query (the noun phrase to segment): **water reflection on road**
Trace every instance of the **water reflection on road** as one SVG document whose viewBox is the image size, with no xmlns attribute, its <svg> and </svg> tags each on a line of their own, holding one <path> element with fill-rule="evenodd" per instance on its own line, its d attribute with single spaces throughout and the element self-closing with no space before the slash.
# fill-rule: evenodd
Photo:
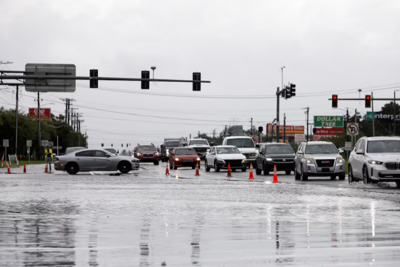
<svg viewBox="0 0 400 267">
<path fill-rule="evenodd" d="M 0 266 L 215 266 L 325 266 L 343 264 L 358 266 L 374 265 L 379 266 L 392 266 L 400 261 L 400 232 L 398 203 L 395 196 L 357 190 L 282 184 L 271 184 L 175 179 L 176 178 L 142 179 L 132 176 L 84 178 L 64 176 L 38 176 L 28 178 L 16 176 L 13 180 L 2 180 L 0 198 Z"/>
</svg>

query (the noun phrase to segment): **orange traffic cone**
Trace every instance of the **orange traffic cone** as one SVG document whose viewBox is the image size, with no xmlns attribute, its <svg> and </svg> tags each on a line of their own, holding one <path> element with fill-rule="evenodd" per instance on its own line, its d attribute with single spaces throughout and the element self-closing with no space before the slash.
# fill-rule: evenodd
<svg viewBox="0 0 400 267">
<path fill-rule="evenodd" d="M 274 165 L 274 172 L 273 179 L 273 183 L 279 183 L 278 180 L 277 172 L 276 169 L 276 165 Z"/>
<path fill-rule="evenodd" d="M 46 164 L 45 169 L 45 173 L 48 173 L 48 164 Z"/>
<path fill-rule="evenodd" d="M 24 164 L 23 174 L 24 173 L 26 173 L 26 164 Z"/>
<path fill-rule="evenodd" d="M 228 170 L 227 177 L 232 177 L 231 174 L 231 168 L 229 163 L 228 166 Z"/>
<path fill-rule="evenodd" d="M 11 174 L 10 168 L 8 163 L 6 163 L 7 169 L 8 167 L 7 172 L 9 174 Z"/>
<path fill-rule="evenodd" d="M 170 175 L 168 165 L 169 162 L 167 161 L 166 167 L 166 171 L 165 175 L 168 176 Z"/>
<path fill-rule="evenodd" d="M 196 171 L 195 176 L 200 176 L 199 169 L 199 167 L 200 163 L 196 165 Z"/>
<path fill-rule="evenodd" d="M 253 167 L 251 162 L 250 165 L 250 170 L 249 179 L 254 179 L 253 172 Z"/>
</svg>

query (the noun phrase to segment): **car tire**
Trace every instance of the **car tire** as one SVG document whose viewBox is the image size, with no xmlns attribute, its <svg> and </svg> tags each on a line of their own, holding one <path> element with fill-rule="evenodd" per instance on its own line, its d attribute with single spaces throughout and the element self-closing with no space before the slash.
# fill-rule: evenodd
<svg viewBox="0 0 400 267">
<path fill-rule="evenodd" d="M 336 176 L 334 175 L 333 174 L 330 178 L 332 179 L 330 180 L 336 180 Z"/>
<path fill-rule="evenodd" d="M 217 163 L 215 160 L 214 166 L 215 172 L 220 172 L 220 168 L 219 168 Z"/>
<path fill-rule="evenodd" d="M 75 163 L 69 163 L 68 165 L 67 163 L 66 169 L 67 173 L 71 175 L 75 175 L 79 170 L 79 166 Z"/>
<path fill-rule="evenodd" d="M 396 182 L 397 188 L 400 188 L 400 182 L 398 181 Z"/>
<path fill-rule="evenodd" d="M 339 180 L 345 180 L 345 175 L 343 174 L 344 175 L 339 175 Z"/>
<path fill-rule="evenodd" d="M 247 168 L 242 168 L 242 170 L 241 168 L 242 172 L 246 172 Z"/>
<path fill-rule="evenodd" d="M 350 184 L 354 182 L 354 178 L 352 169 L 351 165 L 348 165 L 348 183 Z"/>
<path fill-rule="evenodd" d="M 290 175 L 291 174 L 291 170 L 286 170 L 285 173 L 286 175 Z"/>
<path fill-rule="evenodd" d="M 301 175 L 300 173 L 301 177 L 302 182 L 303 181 L 307 181 L 308 179 L 308 175 L 304 173 L 302 166 L 301 169 Z"/>
<path fill-rule="evenodd" d="M 210 167 L 208 165 L 207 161 L 205 161 L 205 168 L 206 172 L 209 172 L 210 171 Z"/>
<path fill-rule="evenodd" d="M 257 168 L 256 171 L 256 175 L 261 175 L 262 174 L 262 170 L 261 170 Z"/>
<path fill-rule="evenodd" d="M 369 184 L 371 183 L 371 179 L 369 177 L 368 170 L 367 172 L 367 168 L 365 165 L 363 168 L 363 183 L 365 184 Z"/>
<path fill-rule="evenodd" d="M 159 161 L 157 160 L 156 160 L 152 163 L 155 165 L 159 165 Z"/>
<path fill-rule="evenodd" d="M 172 170 L 173 168 L 173 167 L 170 161 L 168 161 L 169 163 L 169 169 Z"/>
<path fill-rule="evenodd" d="M 131 167 L 129 163 L 127 162 L 122 162 L 118 165 L 118 169 L 121 173 L 125 174 L 130 172 L 129 171 L 131 170 Z"/>
<path fill-rule="evenodd" d="M 232 169 L 232 172 L 236 172 L 236 169 Z"/>
<path fill-rule="evenodd" d="M 196 167 L 197 166 L 192 166 L 192 169 L 195 169 Z"/>
<path fill-rule="evenodd" d="M 264 175 L 269 175 L 269 173 L 268 166 L 264 166 L 264 167 L 263 171 Z"/>
</svg>

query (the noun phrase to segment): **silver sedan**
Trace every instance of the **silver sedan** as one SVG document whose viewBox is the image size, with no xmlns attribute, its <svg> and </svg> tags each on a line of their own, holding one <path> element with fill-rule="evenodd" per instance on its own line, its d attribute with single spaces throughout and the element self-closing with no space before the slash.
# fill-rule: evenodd
<svg viewBox="0 0 400 267">
<path fill-rule="evenodd" d="M 118 171 L 118 170 L 122 173 L 127 173 L 132 170 L 136 170 L 140 168 L 140 163 L 138 159 L 133 157 L 125 156 L 118 156 L 111 153 L 105 150 L 99 149 L 82 149 L 84 150 L 75 151 L 66 155 L 62 156 L 57 156 L 55 159 L 55 170 L 66 171 L 70 174 L 75 174 L 80 171 L 80 172 L 99 171 Z"/>
</svg>

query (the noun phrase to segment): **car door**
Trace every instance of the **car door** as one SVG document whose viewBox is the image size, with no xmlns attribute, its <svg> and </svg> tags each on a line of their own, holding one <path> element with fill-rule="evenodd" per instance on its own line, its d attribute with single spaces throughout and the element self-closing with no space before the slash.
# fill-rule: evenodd
<svg viewBox="0 0 400 267">
<path fill-rule="evenodd" d="M 302 158 L 303 155 L 302 154 L 302 151 L 304 144 L 303 142 L 299 147 L 297 153 L 296 152 L 295 163 L 295 168 L 296 170 L 300 170 L 300 165 Z"/>
<path fill-rule="evenodd" d="M 97 170 L 106 171 L 112 171 L 116 169 L 110 169 L 110 155 L 105 152 L 100 150 L 96 150 L 95 153 L 95 165 Z"/>
<path fill-rule="evenodd" d="M 216 148 L 214 147 L 212 147 L 208 156 L 207 161 L 208 166 L 213 166 L 214 164 L 214 163 L 216 156 Z"/>
<path fill-rule="evenodd" d="M 265 160 L 266 162 L 266 150 L 267 146 L 262 146 L 260 150 L 260 152 L 256 159 L 256 168 L 260 170 L 263 170 L 266 163 Z"/>
<path fill-rule="evenodd" d="M 95 164 L 95 159 L 94 154 L 95 154 L 93 150 L 84 150 L 86 151 L 82 151 L 75 154 L 77 164 L 78 164 L 80 172 L 81 171 L 91 171 L 96 169 Z"/>
<path fill-rule="evenodd" d="M 364 139 L 360 139 L 356 144 L 351 156 L 352 156 L 351 164 L 352 168 L 353 176 L 359 179 L 363 178 L 362 177 L 362 165 L 363 155 L 355 153 L 360 149 L 362 149 L 362 146 L 364 142 Z"/>
</svg>

